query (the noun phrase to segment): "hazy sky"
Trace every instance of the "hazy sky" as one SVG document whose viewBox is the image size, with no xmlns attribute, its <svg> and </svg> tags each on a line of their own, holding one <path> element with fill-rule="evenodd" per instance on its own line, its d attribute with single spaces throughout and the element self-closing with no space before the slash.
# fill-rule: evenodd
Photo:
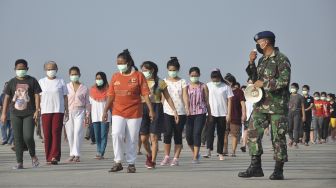
<svg viewBox="0 0 336 188">
<path fill-rule="evenodd" d="M 101 70 L 106 72 L 109 78 L 116 69 L 116 55 L 126 48 L 130 50 L 137 65 L 146 60 L 152 60 L 158 64 L 161 78 L 166 76 L 166 63 L 171 56 L 178 56 L 182 67 L 181 76 L 187 79 L 187 72 L 191 66 L 200 66 L 202 74 L 202 81 L 208 81 L 211 70 L 219 67 L 223 74 L 229 72 L 235 75 L 240 82 L 245 82 L 247 78 L 245 71 L 249 53 L 255 46 L 253 38 L 256 33 L 263 30 L 272 30 L 276 36 L 276 44 L 289 58 L 292 64 L 292 82 L 311 85 L 313 91 L 318 90 L 325 90 L 329 92 L 336 92 L 335 72 L 336 68 L 336 0 L 283 0 L 279 1 L 265 0 L 234 0 L 230 1 L 220 0 L 135 0 L 131 1 L 123 0 L 0 0 L 0 60 L 1 64 L 0 75 L 1 84 L 15 75 L 13 70 L 15 60 L 21 58 L 28 60 L 30 68 L 29 73 L 38 79 L 44 76 L 43 65 L 47 60 L 55 60 L 59 65 L 59 75 L 68 81 L 67 70 L 73 65 L 79 66 L 82 71 L 82 80 L 89 85 L 94 83 L 94 76 L 96 72 Z"/>
</svg>

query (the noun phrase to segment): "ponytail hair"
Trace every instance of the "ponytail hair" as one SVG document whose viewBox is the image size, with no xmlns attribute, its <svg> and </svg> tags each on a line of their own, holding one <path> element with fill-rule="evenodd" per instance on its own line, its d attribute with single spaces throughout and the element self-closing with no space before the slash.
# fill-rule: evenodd
<svg viewBox="0 0 336 188">
<path fill-rule="evenodd" d="M 118 58 L 122 58 L 127 62 L 130 67 L 133 67 L 137 72 L 138 70 L 138 69 L 135 65 L 132 57 L 129 51 L 127 50 L 129 49 L 126 49 L 118 55 Z"/>
<path fill-rule="evenodd" d="M 158 67 L 157 64 L 153 63 L 155 62 L 150 61 L 146 61 L 142 63 L 141 68 L 144 67 L 149 70 L 152 70 L 153 71 L 152 75 L 154 80 L 154 84 L 153 88 L 154 92 L 157 88 L 159 83 L 158 71 Z"/>
<path fill-rule="evenodd" d="M 211 72 L 211 78 L 217 78 L 221 80 L 221 82 L 225 83 L 226 85 L 230 85 L 230 83 L 226 80 L 224 79 L 220 71 L 221 70 L 217 68 L 215 69 Z"/>
</svg>

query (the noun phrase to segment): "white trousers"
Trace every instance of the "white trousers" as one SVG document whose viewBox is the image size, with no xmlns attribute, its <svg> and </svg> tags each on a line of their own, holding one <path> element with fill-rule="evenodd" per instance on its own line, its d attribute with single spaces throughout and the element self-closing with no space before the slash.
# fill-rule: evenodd
<svg viewBox="0 0 336 188">
<path fill-rule="evenodd" d="M 123 161 L 124 157 L 124 151 L 126 154 L 126 162 L 129 164 L 135 164 L 136 159 L 137 155 L 137 148 L 139 136 L 139 134 L 142 118 L 132 119 L 127 119 L 120 116 L 118 116 L 114 115 L 113 117 L 112 115 L 112 138 L 114 153 L 114 160 L 116 163 L 120 163 Z"/>
<path fill-rule="evenodd" d="M 70 156 L 80 156 L 80 151 L 81 147 L 84 137 L 84 128 L 85 114 L 85 110 L 76 110 L 72 112 L 69 112 L 69 119 L 66 124 L 65 126 L 70 150 Z"/>
</svg>

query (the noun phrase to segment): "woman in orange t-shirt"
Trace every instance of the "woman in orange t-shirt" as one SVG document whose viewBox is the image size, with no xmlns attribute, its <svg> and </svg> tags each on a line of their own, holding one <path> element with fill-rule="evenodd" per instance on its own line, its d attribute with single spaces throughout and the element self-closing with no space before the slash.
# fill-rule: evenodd
<svg viewBox="0 0 336 188">
<path fill-rule="evenodd" d="M 104 110 L 103 116 L 103 120 L 107 121 L 107 113 L 110 107 L 112 107 L 112 137 L 114 152 L 114 159 L 115 163 L 109 172 L 115 172 L 123 170 L 122 163 L 125 150 L 126 156 L 126 160 L 128 164 L 127 173 L 136 173 L 135 163 L 137 154 L 136 153 L 136 148 L 138 143 L 140 126 L 142 119 L 142 113 L 143 107 L 141 97 L 142 96 L 147 106 L 148 106 L 150 119 L 153 120 L 154 116 L 152 105 L 149 98 L 150 91 L 148 87 L 147 82 L 144 76 L 141 72 L 138 72 L 133 60 L 128 50 L 125 50 L 117 56 L 117 64 L 119 72 L 113 75 L 109 86 L 107 103 Z"/>
</svg>

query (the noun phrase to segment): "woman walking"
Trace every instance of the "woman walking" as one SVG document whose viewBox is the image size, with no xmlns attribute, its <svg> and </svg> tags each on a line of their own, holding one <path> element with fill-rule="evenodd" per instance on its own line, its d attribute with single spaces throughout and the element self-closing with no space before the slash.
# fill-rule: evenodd
<svg viewBox="0 0 336 188">
<path fill-rule="evenodd" d="M 155 114 L 151 103 L 149 97 L 150 92 L 144 75 L 138 71 L 128 50 L 125 50 L 117 56 L 117 67 L 120 72 L 113 74 L 107 94 L 108 96 L 107 103 L 104 110 L 103 117 L 103 121 L 106 122 L 108 117 L 107 113 L 111 105 L 112 107 L 112 120 L 113 124 L 112 129 L 112 137 L 114 153 L 114 164 L 109 172 L 117 172 L 123 170 L 122 162 L 125 154 L 128 165 L 127 172 L 132 173 L 136 172 L 135 164 L 137 155 L 137 147 L 139 136 L 139 132 L 141 124 L 143 112 L 143 105 L 141 101 L 142 96 L 148 108 L 150 120 L 153 121 L 155 117 Z"/>
</svg>

